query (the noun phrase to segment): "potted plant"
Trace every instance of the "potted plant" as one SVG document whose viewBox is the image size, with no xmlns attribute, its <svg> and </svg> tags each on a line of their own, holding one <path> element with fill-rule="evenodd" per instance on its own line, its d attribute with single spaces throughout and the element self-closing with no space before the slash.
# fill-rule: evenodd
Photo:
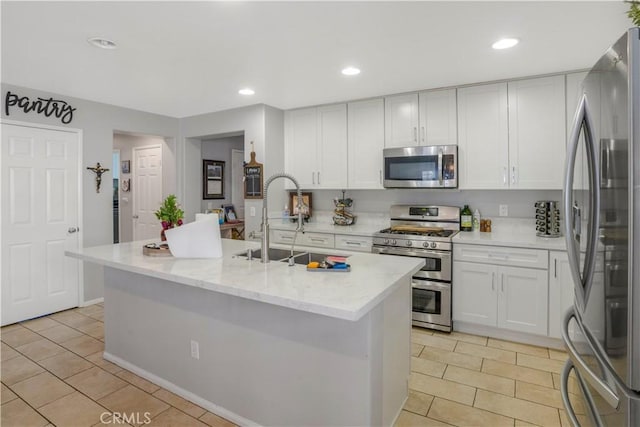
<svg viewBox="0 0 640 427">
<path fill-rule="evenodd" d="M 161 235 L 161 240 L 166 241 L 165 232 L 166 230 L 172 228 L 182 225 L 183 221 L 184 212 L 178 203 L 175 195 L 171 194 L 164 201 L 160 207 L 155 213 L 156 217 L 161 221 L 162 228 Z"/>
</svg>

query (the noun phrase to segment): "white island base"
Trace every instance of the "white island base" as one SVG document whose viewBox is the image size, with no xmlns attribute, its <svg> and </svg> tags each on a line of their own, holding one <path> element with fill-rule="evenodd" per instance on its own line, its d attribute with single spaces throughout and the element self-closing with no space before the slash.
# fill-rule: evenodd
<svg viewBox="0 0 640 427">
<path fill-rule="evenodd" d="M 240 425 L 299 426 L 391 426 L 402 408 L 408 393 L 407 381 L 410 371 L 410 274 L 402 278 L 402 286 L 393 286 L 393 291 L 357 321 L 346 320 L 261 302 L 105 266 L 105 358 Z M 197 342 L 199 354 L 192 356 L 192 342 Z"/>
</svg>

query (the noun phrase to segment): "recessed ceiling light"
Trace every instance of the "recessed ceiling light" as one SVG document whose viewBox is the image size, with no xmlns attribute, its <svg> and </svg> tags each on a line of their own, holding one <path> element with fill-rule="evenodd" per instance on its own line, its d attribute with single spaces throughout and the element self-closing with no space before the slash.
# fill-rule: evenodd
<svg viewBox="0 0 640 427">
<path fill-rule="evenodd" d="M 249 88 L 243 88 L 238 91 L 239 94 L 247 96 L 254 95 L 255 93 L 255 91 Z"/>
<path fill-rule="evenodd" d="M 353 67 L 346 67 L 341 71 L 343 75 L 352 76 L 360 74 L 361 70 L 357 68 Z"/>
<path fill-rule="evenodd" d="M 116 49 L 117 47 L 116 43 L 111 40 L 101 37 L 92 37 L 87 40 L 89 44 L 90 44 L 96 47 L 104 49 Z"/>
<path fill-rule="evenodd" d="M 497 50 L 510 48 L 518 44 L 519 40 L 515 38 L 504 38 L 499 40 L 492 44 L 492 48 Z"/>
</svg>

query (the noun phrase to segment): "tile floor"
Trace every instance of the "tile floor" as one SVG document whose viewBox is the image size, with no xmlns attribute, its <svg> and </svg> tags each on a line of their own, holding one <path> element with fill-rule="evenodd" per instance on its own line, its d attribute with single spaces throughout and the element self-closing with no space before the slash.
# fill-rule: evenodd
<svg viewBox="0 0 640 427">
<path fill-rule="evenodd" d="M 5 427 L 16 426 L 99 426 L 107 424 L 118 425 L 102 413 L 140 414 L 129 422 L 140 425 L 163 426 L 230 426 L 234 424 L 150 382 L 103 359 L 103 304 L 69 310 L 2 328 L 1 333 L 1 425 Z M 566 356 L 564 352 L 460 333 L 446 334 L 415 328 L 412 332 L 412 355 L 409 398 L 395 426 L 569 426 L 559 393 L 560 372 Z M 577 393 L 576 383 L 570 383 L 573 391 Z"/>
</svg>

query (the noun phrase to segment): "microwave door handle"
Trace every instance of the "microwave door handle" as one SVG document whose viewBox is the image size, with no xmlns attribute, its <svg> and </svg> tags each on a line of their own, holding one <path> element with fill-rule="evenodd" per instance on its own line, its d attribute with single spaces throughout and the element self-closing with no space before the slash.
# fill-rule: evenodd
<svg viewBox="0 0 640 427">
<path fill-rule="evenodd" d="M 441 148 L 438 153 L 438 166 L 439 180 L 439 184 L 442 186 L 444 178 L 443 161 L 443 152 Z"/>
</svg>

